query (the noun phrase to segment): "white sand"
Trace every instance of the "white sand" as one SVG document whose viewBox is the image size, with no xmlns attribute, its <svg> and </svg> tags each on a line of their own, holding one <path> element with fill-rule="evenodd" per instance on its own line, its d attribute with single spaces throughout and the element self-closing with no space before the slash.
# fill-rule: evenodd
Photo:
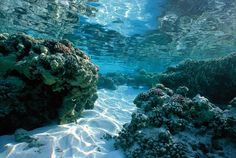
<svg viewBox="0 0 236 158">
<path fill-rule="evenodd" d="M 125 86 L 120 86 L 117 90 L 113 91 L 105 90 L 99 90 L 98 94 L 99 98 L 95 104 L 95 108 L 92 110 L 87 110 L 82 113 L 82 118 L 78 119 L 78 124 L 73 123 L 59 126 L 55 125 L 39 128 L 29 132 L 33 137 L 37 138 L 39 143 L 44 144 L 43 146 L 28 148 L 28 143 L 16 143 L 13 136 L 0 136 L 0 158 L 96 158 L 121 158 L 125 156 L 122 151 L 114 149 L 113 144 L 115 142 L 105 140 L 103 137 L 105 133 L 113 135 L 117 134 L 121 128 L 123 124 L 130 121 L 131 117 L 131 113 L 135 110 L 135 106 L 132 102 L 135 96 L 143 90 L 141 89 L 133 89 L 129 87 Z"/>
</svg>

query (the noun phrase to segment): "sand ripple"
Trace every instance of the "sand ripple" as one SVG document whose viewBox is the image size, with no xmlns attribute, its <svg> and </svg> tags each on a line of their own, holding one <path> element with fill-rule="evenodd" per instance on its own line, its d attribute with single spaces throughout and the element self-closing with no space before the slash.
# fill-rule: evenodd
<svg viewBox="0 0 236 158">
<path fill-rule="evenodd" d="M 96 101 L 94 110 L 88 110 L 84 111 L 81 118 L 77 120 L 77 123 L 73 123 L 59 126 L 53 125 L 36 129 L 30 132 L 36 139 L 37 137 L 39 143 L 44 145 L 36 147 L 28 147 L 28 143 L 15 143 L 13 137 L 14 136 L 0 136 L 0 158 L 110 158 L 112 155 L 112 158 L 120 158 L 124 157 L 123 152 L 113 148 L 113 142 L 105 140 L 103 137 L 106 133 L 114 135 L 120 130 L 123 124 L 130 121 L 131 113 L 136 109 L 132 102 L 135 96 L 143 90 L 139 89 L 133 89 L 129 87 L 125 86 L 120 86 L 117 90 L 113 91 L 105 90 L 99 90 L 98 94 L 100 98 Z"/>
</svg>

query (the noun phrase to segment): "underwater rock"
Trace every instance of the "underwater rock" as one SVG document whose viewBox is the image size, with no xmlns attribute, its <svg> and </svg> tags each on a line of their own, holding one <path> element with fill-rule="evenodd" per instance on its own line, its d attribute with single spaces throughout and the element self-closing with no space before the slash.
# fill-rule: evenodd
<svg viewBox="0 0 236 158">
<path fill-rule="evenodd" d="M 128 80 L 127 84 L 135 86 L 145 86 L 150 88 L 156 84 L 158 80 L 158 74 L 153 72 L 147 72 L 146 70 L 142 69 L 138 69 L 134 75 L 130 75 L 128 78 Z"/>
<path fill-rule="evenodd" d="M 76 48 L 67 40 L 58 41 L 38 39 L 22 34 L 14 34 L 12 35 L 2 34 L 0 40 L 0 134 L 4 134 L 12 132 L 19 128 L 32 129 L 43 125 L 53 120 L 56 120 L 61 123 L 74 122 L 84 109 L 92 108 L 97 96 L 96 92 L 97 88 L 98 68 L 90 62 L 89 57 L 85 55 L 82 51 Z"/>
<path fill-rule="evenodd" d="M 206 97 L 211 101 L 215 103 L 227 103 L 235 97 L 236 91 L 236 52 L 226 56 L 218 59 L 209 60 L 205 61 L 199 61 L 189 60 L 176 66 L 177 67 L 171 67 L 167 69 L 167 71 L 161 74 L 159 79 L 160 83 L 164 84 L 164 85 L 173 89 L 177 89 L 180 86 L 185 86 L 189 88 L 188 96 L 192 97 L 196 95 L 196 94 L 200 94 Z"/>
<path fill-rule="evenodd" d="M 17 129 L 14 134 L 15 142 L 20 143 L 27 143 L 27 146 L 22 150 L 27 150 L 27 149 L 36 147 L 36 148 L 40 147 L 44 145 L 43 143 L 39 142 L 37 138 L 35 138 L 28 133 L 29 132 L 21 128 L 19 129 Z"/>
<path fill-rule="evenodd" d="M 158 75 L 157 73 L 147 72 L 146 70 L 142 69 L 140 69 L 133 73 L 129 73 L 125 74 L 121 73 L 113 73 L 101 74 L 99 75 L 98 84 L 98 88 L 102 88 L 114 90 L 117 86 L 126 84 L 135 87 L 144 86 L 150 88 L 155 85 L 158 81 Z"/>
<path fill-rule="evenodd" d="M 98 88 L 100 89 L 104 88 L 105 89 L 116 90 L 117 88 L 117 86 L 112 78 L 108 77 L 104 76 L 106 75 L 101 75 L 100 73 L 98 81 Z"/>
<path fill-rule="evenodd" d="M 29 132 L 21 128 L 19 129 L 17 129 L 14 134 L 15 141 L 18 142 L 23 142 L 30 143 L 36 139 L 32 137 L 27 133 Z"/>
<path fill-rule="evenodd" d="M 202 157 L 226 157 L 233 158 L 236 153 L 236 150 L 231 151 L 231 149 L 235 149 L 236 141 L 236 118 L 230 115 L 213 104 L 209 102 L 209 100 L 199 95 L 191 99 L 179 94 L 175 93 L 170 89 L 161 84 L 159 84 L 148 91 L 140 94 L 135 98 L 134 102 L 138 108 L 137 112 L 133 112 L 131 122 L 124 125 L 123 128 L 115 138 L 115 146 L 124 150 L 127 157 L 131 158 L 158 157 L 164 158 L 171 157 L 179 158 Z"/>
</svg>

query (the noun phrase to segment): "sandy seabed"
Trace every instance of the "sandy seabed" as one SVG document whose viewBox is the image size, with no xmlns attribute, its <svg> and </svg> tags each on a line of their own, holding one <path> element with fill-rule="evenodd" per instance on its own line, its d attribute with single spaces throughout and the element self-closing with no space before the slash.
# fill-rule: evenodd
<svg viewBox="0 0 236 158">
<path fill-rule="evenodd" d="M 29 132 L 33 137 L 37 139 L 38 146 L 29 147 L 28 143 L 18 143 L 14 142 L 14 136 L 12 135 L 0 136 L 0 158 L 111 158 L 123 158 L 124 154 L 121 150 L 117 150 L 113 147 L 114 141 L 104 139 L 105 134 L 116 135 L 120 129 L 121 130 L 123 124 L 129 122 L 131 119 L 131 113 L 136 110 L 136 106 L 132 103 L 136 95 L 145 89 L 136 89 L 126 86 L 120 86 L 117 90 L 113 91 L 103 89 L 98 91 L 98 99 L 93 110 L 86 110 L 82 113 L 82 117 L 77 120 L 77 123 L 73 123 L 62 125 L 52 125 L 36 129 Z"/>
</svg>

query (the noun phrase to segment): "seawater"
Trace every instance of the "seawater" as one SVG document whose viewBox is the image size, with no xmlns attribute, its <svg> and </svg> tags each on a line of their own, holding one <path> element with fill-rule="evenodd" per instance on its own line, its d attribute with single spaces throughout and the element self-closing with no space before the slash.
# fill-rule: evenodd
<svg viewBox="0 0 236 158">
<path fill-rule="evenodd" d="M 88 54 L 93 62 L 99 66 L 100 73 L 115 72 L 130 73 L 134 72 L 138 69 L 143 69 L 153 72 L 162 72 L 167 68 L 187 59 L 207 59 L 219 57 L 230 53 L 236 49 L 236 6 L 235 1 L 224 2 L 223 0 L 203 1 L 187 1 L 182 5 L 178 6 L 170 6 L 170 0 L 60 0 L 0 0 L 0 32 L 14 33 L 19 32 L 24 32 L 35 37 L 58 39 L 68 39 L 73 42 L 75 46 L 81 49 Z M 73 123 L 60 126 L 54 125 L 37 129 L 29 132 L 41 141 L 45 143 L 45 146 L 28 149 L 26 143 L 15 143 L 12 136 L 0 136 L 0 158 L 16 158 L 20 157 L 25 158 L 32 157 L 36 158 L 63 157 L 67 158 L 74 157 L 115 157 L 119 158 L 124 156 L 122 152 L 113 148 L 113 142 L 106 141 L 102 137 L 107 133 L 113 135 L 117 134 L 121 129 L 123 124 L 129 122 L 131 118 L 131 113 L 136 110 L 133 100 L 138 94 L 146 89 L 140 88 L 134 89 L 128 86 L 120 86 L 116 91 L 104 90 L 98 90 L 99 97 L 93 110 L 88 110 L 83 112 L 82 118 L 77 120 L 77 124 Z M 197 4 L 190 8 L 192 2 Z"/>
<path fill-rule="evenodd" d="M 68 39 L 91 56 L 93 62 L 97 64 L 100 68 L 100 73 L 113 72 L 132 72 L 138 69 L 145 69 L 149 71 L 159 72 L 163 71 L 169 66 L 174 65 L 186 59 L 202 59 L 215 58 L 232 52 L 235 48 L 235 1 L 225 2 L 221 0 L 207 1 L 185 1 L 182 3 L 177 0 L 175 6 L 170 6 L 171 0 L 119 0 L 115 1 L 103 0 L 54 0 L 49 2 L 45 0 L 1 0 L 0 5 L 0 32 L 6 32 L 10 33 L 19 32 L 24 32 L 33 36 L 60 39 L 64 38 Z"/>
</svg>

